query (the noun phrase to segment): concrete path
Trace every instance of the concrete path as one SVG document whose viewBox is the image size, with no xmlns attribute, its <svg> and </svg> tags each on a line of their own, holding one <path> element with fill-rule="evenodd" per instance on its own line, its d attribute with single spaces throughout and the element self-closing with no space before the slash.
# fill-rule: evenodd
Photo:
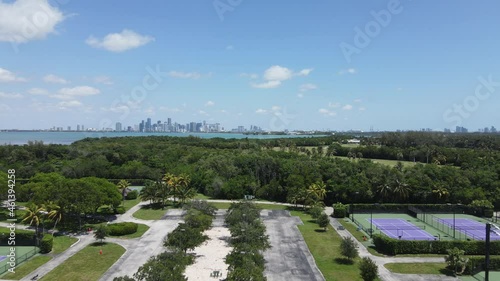
<svg viewBox="0 0 500 281">
<path fill-rule="evenodd" d="M 301 281 L 305 280 L 312 281 L 323 281 L 325 280 L 321 272 L 317 267 L 315 261 L 306 244 L 297 226 L 303 223 L 298 217 L 292 217 L 288 211 L 280 210 L 261 210 L 261 217 L 266 227 L 266 232 L 269 237 L 271 248 L 264 252 L 264 257 L 266 261 L 265 275 L 269 280 L 276 281 Z"/>
<path fill-rule="evenodd" d="M 177 209 L 172 209 L 167 211 L 165 216 L 161 220 L 149 221 L 150 228 L 142 237 L 135 239 L 131 239 L 130 242 L 120 241 L 125 239 L 115 239 L 112 241 L 126 247 L 126 252 L 98 281 L 112 281 L 114 277 L 117 277 L 127 275 L 130 277 L 151 257 L 157 255 L 166 250 L 163 246 L 163 241 L 165 236 L 176 228 L 181 220 L 184 211 Z"/>
<path fill-rule="evenodd" d="M 369 257 L 377 264 L 378 268 L 379 278 L 385 281 L 429 281 L 440 280 L 444 281 L 461 280 L 457 278 L 441 275 L 395 274 L 385 268 L 384 264 L 389 263 L 420 263 L 431 262 L 429 263 L 445 262 L 444 258 L 437 257 L 435 258 L 413 257 L 381 257 L 372 255 L 361 242 L 357 241 L 349 231 L 345 230 L 339 230 L 337 227 L 341 225 L 337 219 L 330 217 L 333 211 L 331 207 L 325 207 L 325 213 L 329 215 L 330 223 L 340 236 L 345 237 L 350 237 L 357 243 L 360 257 Z"/>
</svg>

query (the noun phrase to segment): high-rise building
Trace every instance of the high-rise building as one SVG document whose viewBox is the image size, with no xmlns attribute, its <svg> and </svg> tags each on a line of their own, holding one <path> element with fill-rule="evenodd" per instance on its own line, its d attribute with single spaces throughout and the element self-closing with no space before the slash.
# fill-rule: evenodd
<svg viewBox="0 0 500 281">
<path fill-rule="evenodd" d="M 152 127 L 151 118 L 147 118 L 147 120 L 145 130 L 146 132 L 150 132 L 152 131 Z"/>
<path fill-rule="evenodd" d="M 71 131 L 71 126 L 68 126 L 67 129 L 67 131 Z"/>
<path fill-rule="evenodd" d="M 139 125 L 139 132 L 145 132 L 145 123 L 143 119 L 142 121 Z"/>
<path fill-rule="evenodd" d="M 122 123 L 118 122 L 117 122 L 115 127 L 115 131 L 120 132 L 122 131 Z"/>
<path fill-rule="evenodd" d="M 77 131 L 80 131 L 81 129 L 80 125 L 77 125 Z"/>
</svg>

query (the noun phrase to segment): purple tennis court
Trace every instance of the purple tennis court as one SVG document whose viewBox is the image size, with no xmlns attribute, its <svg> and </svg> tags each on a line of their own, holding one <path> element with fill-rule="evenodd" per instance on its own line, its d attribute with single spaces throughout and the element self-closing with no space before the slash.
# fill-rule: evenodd
<svg viewBox="0 0 500 281">
<path fill-rule="evenodd" d="M 436 240 L 436 238 L 418 226 L 415 225 L 402 219 L 394 219 L 381 218 L 377 219 L 373 219 L 372 221 L 376 228 L 381 231 L 386 235 L 392 238 L 404 240 Z M 367 219 L 369 223 L 371 219 Z"/>
<path fill-rule="evenodd" d="M 486 236 L 486 225 L 483 223 L 469 219 L 461 218 L 456 218 L 455 220 L 452 218 L 439 218 L 438 222 L 452 229 L 453 229 L 453 224 L 455 221 L 455 230 L 460 232 L 470 237 L 475 240 L 485 240 Z M 490 234 L 490 240 L 500 240 L 500 231 L 492 227 L 492 230 Z"/>
</svg>

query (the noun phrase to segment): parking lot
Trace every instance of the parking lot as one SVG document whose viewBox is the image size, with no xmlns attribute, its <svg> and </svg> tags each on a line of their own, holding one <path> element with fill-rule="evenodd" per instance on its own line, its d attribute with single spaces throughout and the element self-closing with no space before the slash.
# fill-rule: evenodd
<svg viewBox="0 0 500 281">
<path fill-rule="evenodd" d="M 264 257 L 266 261 L 266 267 L 265 274 L 268 280 L 279 281 L 301 281 L 305 280 L 312 281 L 321 281 L 325 280 L 321 273 L 317 267 L 314 260 L 296 225 L 302 224 L 301 220 L 297 217 L 291 217 L 288 211 L 280 210 L 262 210 L 261 217 L 266 227 L 267 233 L 270 239 L 271 248 L 264 253 Z"/>
</svg>

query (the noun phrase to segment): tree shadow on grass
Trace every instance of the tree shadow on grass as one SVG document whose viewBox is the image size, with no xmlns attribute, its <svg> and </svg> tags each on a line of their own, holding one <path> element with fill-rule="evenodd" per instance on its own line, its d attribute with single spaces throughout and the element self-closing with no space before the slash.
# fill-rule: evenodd
<svg viewBox="0 0 500 281">
<path fill-rule="evenodd" d="M 447 276 L 455 277 L 455 273 L 454 275 L 453 270 L 447 268 L 443 268 L 439 270 L 440 273 Z"/>
<path fill-rule="evenodd" d="M 107 242 L 103 241 L 104 242 L 97 241 L 95 242 L 94 242 L 90 244 L 89 245 L 93 247 L 98 247 L 103 246 L 107 244 Z"/>
<path fill-rule="evenodd" d="M 354 264 L 354 260 L 352 260 L 345 258 L 335 258 L 334 260 L 336 263 L 346 265 L 350 265 Z"/>
<path fill-rule="evenodd" d="M 319 228 L 314 230 L 316 232 L 322 233 L 326 232 L 326 230 L 322 228 Z"/>
</svg>

